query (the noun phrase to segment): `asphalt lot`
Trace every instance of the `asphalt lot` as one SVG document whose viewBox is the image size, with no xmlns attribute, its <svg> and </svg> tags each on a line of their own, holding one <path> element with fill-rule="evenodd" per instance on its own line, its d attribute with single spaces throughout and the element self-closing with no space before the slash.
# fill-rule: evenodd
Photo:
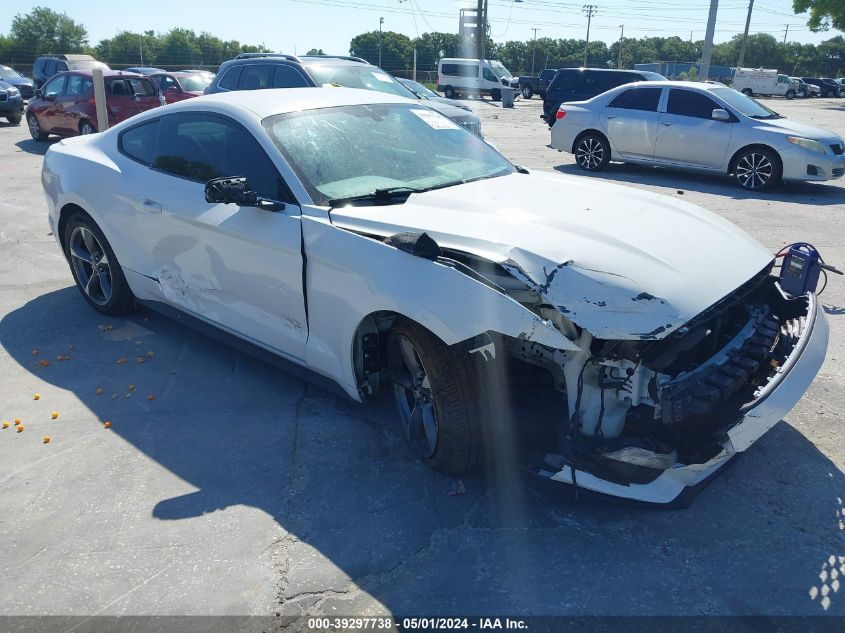
<svg viewBox="0 0 845 633">
<path fill-rule="evenodd" d="M 156 315 L 141 311 L 125 319 L 102 319 L 81 300 L 49 228 L 39 178 L 44 145 L 31 141 L 25 127 L 2 124 L 0 135 L 0 420 L 22 419 L 26 431 L 0 430 L 0 615 L 299 614 L 625 614 L 845 614 L 845 415 L 845 281 L 835 277 L 822 297 L 831 327 L 831 347 L 822 373 L 796 409 L 698 496 L 690 509 L 670 511 L 639 508 L 532 485 L 518 478 L 506 482 L 465 479 L 465 495 L 448 495 L 454 482 L 415 461 L 403 442 L 389 401 L 363 406 L 340 399 Z M 537 98 L 507 110 L 488 102 L 475 104 L 488 139 L 517 164 L 630 184 L 700 204 L 740 225 L 774 251 L 790 241 L 812 241 L 830 263 L 845 267 L 845 184 L 793 184 L 768 194 L 746 194 L 727 179 L 618 165 L 593 176 L 579 171 L 570 156 L 550 149 Z M 769 103 L 782 113 L 845 133 L 845 99 Z"/>
</svg>

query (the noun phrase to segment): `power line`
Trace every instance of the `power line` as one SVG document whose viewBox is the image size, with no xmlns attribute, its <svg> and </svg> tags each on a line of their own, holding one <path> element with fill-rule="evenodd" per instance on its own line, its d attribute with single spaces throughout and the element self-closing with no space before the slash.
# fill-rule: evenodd
<svg viewBox="0 0 845 633">
<path fill-rule="evenodd" d="M 587 16 L 588 19 L 585 45 L 584 52 L 584 59 L 583 66 L 586 67 L 587 65 L 587 60 L 591 19 L 597 10 L 597 6 L 592 4 L 586 4 L 588 5 L 583 5 L 582 10 Z"/>
</svg>

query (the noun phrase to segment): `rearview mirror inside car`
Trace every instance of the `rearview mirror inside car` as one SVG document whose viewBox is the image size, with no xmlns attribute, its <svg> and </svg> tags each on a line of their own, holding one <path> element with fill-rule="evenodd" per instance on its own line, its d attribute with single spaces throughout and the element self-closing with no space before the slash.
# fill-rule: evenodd
<svg viewBox="0 0 845 633">
<path fill-rule="evenodd" d="M 285 208 L 284 204 L 261 197 L 256 192 L 251 190 L 246 177 L 225 177 L 208 180 L 205 187 L 205 200 L 210 203 L 225 204 L 235 204 L 242 207 L 255 207 L 270 211 L 279 211 Z"/>
<path fill-rule="evenodd" d="M 731 120 L 731 116 L 729 112 L 724 109 L 718 108 L 712 110 L 711 117 L 714 120 L 723 121 L 727 122 Z"/>
</svg>

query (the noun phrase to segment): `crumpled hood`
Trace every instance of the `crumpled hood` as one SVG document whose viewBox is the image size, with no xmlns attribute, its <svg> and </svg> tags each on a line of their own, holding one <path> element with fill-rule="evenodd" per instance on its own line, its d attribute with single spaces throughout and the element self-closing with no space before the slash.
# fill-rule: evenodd
<svg viewBox="0 0 845 633">
<path fill-rule="evenodd" d="M 774 256 L 745 232 L 718 216 L 703 209 L 675 199 L 590 178 L 538 173 L 515 174 L 412 195 L 404 205 L 343 207 L 331 211 L 332 222 L 338 227 L 369 234 L 386 236 L 405 231 L 425 231 L 444 248 L 460 250 L 495 261 L 539 291 L 569 319 L 598 337 L 610 339 L 660 339 L 721 299 L 765 268 Z"/>
<path fill-rule="evenodd" d="M 773 129 L 780 133 L 785 132 L 791 133 L 805 138 L 809 138 L 815 140 L 841 140 L 841 137 L 836 133 L 821 127 L 804 123 L 788 118 L 765 120 L 758 121 L 758 125 L 762 130 L 769 129 Z"/>
</svg>

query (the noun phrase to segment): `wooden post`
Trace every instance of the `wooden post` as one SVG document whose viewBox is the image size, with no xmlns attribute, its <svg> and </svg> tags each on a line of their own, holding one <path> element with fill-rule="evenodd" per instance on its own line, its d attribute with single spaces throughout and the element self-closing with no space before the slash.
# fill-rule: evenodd
<svg viewBox="0 0 845 633">
<path fill-rule="evenodd" d="M 102 68 L 94 68 L 92 72 L 98 131 L 103 132 L 109 128 L 107 110 L 105 86 Z"/>
</svg>

